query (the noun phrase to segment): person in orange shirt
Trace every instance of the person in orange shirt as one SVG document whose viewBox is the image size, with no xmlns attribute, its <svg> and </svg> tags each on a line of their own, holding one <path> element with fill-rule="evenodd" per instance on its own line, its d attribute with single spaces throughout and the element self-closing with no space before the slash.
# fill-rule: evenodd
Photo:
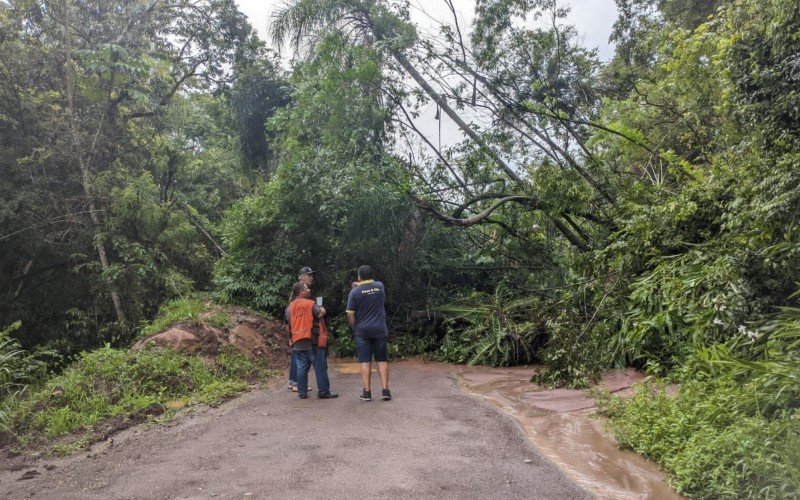
<svg viewBox="0 0 800 500">
<path fill-rule="evenodd" d="M 296 354 L 292 348 L 290 359 L 289 383 L 288 388 L 294 392 L 298 392 L 297 381 Z M 308 266 L 301 268 L 296 282 L 305 283 L 310 289 L 314 281 L 314 276 L 315 272 Z M 288 333 L 289 327 L 289 318 L 288 305 L 285 311 L 285 326 Z M 288 300 L 291 302 L 295 297 L 291 292 Z M 327 369 L 327 363 L 325 365 Z M 327 346 L 327 341 L 325 345 Z"/>
<path fill-rule="evenodd" d="M 338 398 L 338 394 L 330 392 L 326 365 L 324 369 L 315 361 L 319 348 L 316 343 L 324 344 L 323 349 L 327 348 L 327 332 L 324 328 L 325 309 L 309 299 L 311 292 L 306 283 L 298 282 L 292 287 L 292 294 L 294 298 L 287 309 L 287 318 L 291 335 L 293 354 L 296 360 L 298 396 L 302 399 L 308 398 L 308 373 L 311 366 L 315 366 L 318 389 L 318 398 L 323 399 Z M 320 332 L 319 337 L 315 338 L 315 328 L 319 328 Z M 323 329 L 325 333 L 324 340 L 322 333 Z"/>
</svg>

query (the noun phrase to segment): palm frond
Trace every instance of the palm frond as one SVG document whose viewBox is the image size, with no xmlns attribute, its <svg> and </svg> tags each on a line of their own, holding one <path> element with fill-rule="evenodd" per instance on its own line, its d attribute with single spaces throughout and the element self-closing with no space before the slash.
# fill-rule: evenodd
<svg viewBox="0 0 800 500">
<path fill-rule="evenodd" d="M 352 24 L 353 19 L 360 19 L 359 12 L 363 12 L 364 5 L 356 0 L 295 0 L 273 14 L 269 29 L 272 41 L 279 48 L 287 38 L 291 39 L 292 46 L 296 49 L 300 49 L 304 41 L 317 30 L 335 27 L 339 27 L 340 23 Z"/>
</svg>

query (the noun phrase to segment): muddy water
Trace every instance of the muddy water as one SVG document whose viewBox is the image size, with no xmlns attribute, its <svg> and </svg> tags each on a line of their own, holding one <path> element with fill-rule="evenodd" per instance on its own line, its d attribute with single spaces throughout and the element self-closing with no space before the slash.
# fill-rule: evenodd
<svg viewBox="0 0 800 500">
<path fill-rule="evenodd" d="M 665 478 L 656 465 L 633 452 L 618 449 L 613 436 L 604 431 L 601 422 L 592 417 L 594 402 L 584 391 L 563 389 L 549 390 L 530 383 L 533 367 L 518 367 L 506 369 L 497 369 L 482 367 L 454 367 L 458 383 L 464 390 L 487 399 L 503 411 L 514 417 L 522 426 L 531 440 L 543 454 L 556 463 L 576 482 L 599 498 L 620 499 L 646 498 L 663 499 L 680 499 L 668 486 Z M 634 370 L 614 371 L 605 376 L 601 385 L 613 392 L 623 391 L 641 378 Z"/>
<path fill-rule="evenodd" d="M 655 464 L 646 460 L 636 453 L 619 449 L 613 437 L 602 428 L 602 422 L 594 416 L 594 401 L 585 391 L 564 389 L 548 390 L 529 381 L 536 367 L 495 368 L 462 366 L 414 360 L 400 362 L 421 371 L 433 371 L 454 377 L 460 387 L 466 391 L 486 399 L 519 422 L 530 439 L 543 455 L 560 466 L 570 478 L 597 498 L 606 499 L 682 499 L 669 488 L 664 475 Z M 643 377 L 633 370 L 619 370 L 605 375 L 599 385 L 615 393 L 624 392 Z M 340 373 L 351 374 L 360 373 L 360 363 L 337 362 L 331 367 Z"/>
</svg>

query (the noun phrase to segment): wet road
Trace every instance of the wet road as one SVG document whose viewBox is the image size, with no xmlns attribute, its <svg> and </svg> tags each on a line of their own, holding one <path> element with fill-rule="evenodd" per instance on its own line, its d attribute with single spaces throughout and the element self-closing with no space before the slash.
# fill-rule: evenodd
<svg viewBox="0 0 800 500">
<path fill-rule="evenodd" d="M 635 452 L 619 449 L 612 435 L 603 428 L 603 420 L 594 417 L 594 400 L 586 391 L 565 389 L 548 390 L 530 383 L 534 367 L 493 368 L 492 367 L 454 367 L 459 383 L 465 390 L 484 398 L 517 420 L 539 451 L 562 468 L 571 479 L 600 499 L 647 499 L 674 500 L 683 498 L 669 488 L 665 476 L 656 465 Z M 644 377 L 641 373 L 630 369 L 607 372 L 599 386 L 616 393 L 625 392 Z"/>
<path fill-rule="evenodd" d="M 254 391 L 218 408 L 201 409 L 166 426 L 133 428 L 72 458 L 36 463 L 30 479 L 20 480 L 27 470 L 0 472 L 0 495 L 12 498 L 347 498 L 357 495 L 402 498 L 587 498 L 591 495 L 580 488 L 530 444 L 518 423 L 489 402 L 460 390 L 446 365 L 409 362 L 392 364 L 391 384 L 395 398 L 392 402 L 359 402 L 360 381 L 351 364 L 331 370 L 332 389 L 342 394 L 336 400 L 299 399 L 277 380 L 271 389 Z"/>
</svg>

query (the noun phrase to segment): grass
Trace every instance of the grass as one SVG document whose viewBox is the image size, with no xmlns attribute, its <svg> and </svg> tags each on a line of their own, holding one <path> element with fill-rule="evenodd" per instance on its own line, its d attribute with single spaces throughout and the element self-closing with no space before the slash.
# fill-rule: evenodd
<svg viewBox="0 0 800 500">
<path fill-rule="evenodd" d="M 241 378 L 267 376 L 273 374 L 254 361 L 232 352 L 226 354 L 219 365 L 210 366 L 198 358 L 179 354 L 168 350 L 146 351 L 119 350 L 106 347 L 84 355 L 60 375 L 51 379 L 16 407 L 11 417 L 11 426 L 23 447 L 40 445 L 56 440 L 52 452 L 67 453 L 90 442 L 112 423 L 119 429 L 145 420 L 168 419 L 186 404 L 198 403 L 215 404 L 246 390 L 250 384 Z M 77 436 L 75 440 L 57 442 L 57 438 L 70 435 Z"/>
<path fill-rule="evenodd" d="M 181 299 L 179 299 L 168 302 L 162 305 L 156 318 L 148 324 L 142 327 L 140 337 L 145 337 L 165 330 L 174 324 L 183 321 L 200 321 L 202 312 L 214 312 L 209 316 L 202 319 L 203 322 L 215 327 L 225 327 L 230 321 L 230 316 L 226 312 L 216 309 L 212 302 L 200 296 Z"/>
<path fill-rule="evenodd" d="M 605 394 L 599 401 L 600 412 L 609 417 L 611 425 L 620 446 L 631 449 L 660 464 L 671 476 L 673 486 L 681 493 L 697 498 L 800 498 L 800 419 L 796 410 L 787 409 L 769 418 L 756 414 L 733 410 L 737 403 L 747 399 L 752 388 L 716 381 L 684 382 L 675 396 L 669 396 L 662 386 L 643 384 L 629 401 Z"/>
<path fill-rule="evenodd" d="M 270 369 L 262 360 L 250 358 L 231 345 L 223 345 L 217 356 L 210 361 L 164 349 L 132 351 L 107 347 L 85 353 L 58 376 L 31 386 L 26 393 L 4 391 L 5 397 L 0 399 L 0 432 L 11 432 L 20 448 L 41 448 L 63 455 L 84 447 L 110 433 L 143 421 L 159 422 L 171 419 L 181 408 L 198 403 L 214 405 L 248 389 L 251 385 L 277 375 L 281 371 Z M 159 333 L 176 323 L 188 321 L 199 322 L 219 328 L 229 327 L 231 314 L 201 296 L 194 296 L 165 303 L 154 320 L 141 328 L 140 337 Z M 20 357 L 16 345 L 2 342 L 9 329 L 0 331 L 0 360 L 9 357 L 23 360 L 16 364 L 30 371 L 28 365 L 35 366 Z M 0 390 L 18 378 L 8 362 L 0 367 Z"/>
</svg>

